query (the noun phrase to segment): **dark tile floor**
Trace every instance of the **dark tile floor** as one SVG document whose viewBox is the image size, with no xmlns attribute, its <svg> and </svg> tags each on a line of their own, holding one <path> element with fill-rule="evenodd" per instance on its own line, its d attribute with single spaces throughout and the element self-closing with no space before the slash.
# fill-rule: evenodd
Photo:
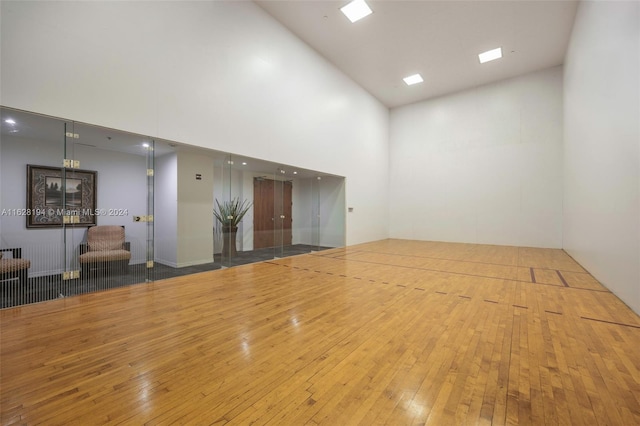
<svg viewBox="0 0 640 426">
<path fill-rule="evenodd" d="M 230 259 L 216 254 L 212 263 L 203 264 L 187 267 L 175 268 L 157 263 L 149 270 L 142 264 L 129 266 L 127 272 L 115 270 L 103 272 L 79 279 L 62 281 L 60 275 L 29 278 L 26 288 L 21 288 L 16 280 L 12 281 L 5 281 L 0 283 L 0 308 L 5 308 L 99 291 L 146 282 L 186 275 L 223 268 L 269 260 L 275 258 L 287 257 L 330 248 L 305 245 L 292 245 L 277 250 L 272 248 L 241 252 Z"/>
<path fill-rule="evenodd" d="M 235 266 L 269 260 L 272 259 L 293 256 L 311 252 L 312 251 L 319 251 L 328 249 L 331 247 L 322 247 L 299 244 L 298 245 L 286 246 L 278 249 L 274 248 L 257 249 L 257 250 L 242 252 L 238 252 L 236 256 L 230 259 L 218 254 L 215 255 L 215 262 L 220 264 L 226 267 L 231 266 Z"/>
</svg>

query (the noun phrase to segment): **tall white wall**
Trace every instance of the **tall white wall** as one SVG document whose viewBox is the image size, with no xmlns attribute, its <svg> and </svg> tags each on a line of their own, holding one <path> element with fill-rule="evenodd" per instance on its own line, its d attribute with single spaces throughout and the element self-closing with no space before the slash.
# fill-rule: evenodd
<svg viewBox="0 0 640 426">
<path fill-rule="evenodd" d="M 12 107 L 268 160 L 347 177 L 347 203 L 358 210 L 347 218 L 347 241 L 351 244 L 387 237 L 388 173 L 388 109 L 288 31 L 252 2 L 201 1 L 197 2 L 49 2 L 45 1 L 23 2 L 2 1 L 1 6 L 1 104 Z"/>
<path fill-rule="evenodd" d="M 392 110 L 390 124 L 390 236 L 394 238 L 560 248 L 562 240 L 562 68 L 557 67 Z"/>
<path fill-rule="evenodd" d="M 320 219 L 319 222 L 319 239 L 318 244 L 323 247 L 340 247 L 344 246 L 344 233 L 346 209 L 345 204 L 345 182 L 343 178 L 325 176 L 318 182 Z"/>
<path fill-rule="evenodd" d="M 640 2 L 602 2 L 582 1 L 579 6 L 565 63 L 564 94 L 565 98 L 564 207 L 564 249 L 636 312 L 640 313 L 640 52 Z"/>
<path fill-rule="evenodd" d="M 292 191 L 292 197 L 293 201 L 292 212 L 293 221 L 292 226 L 292 240 L 293 244 L 304 244 L 309 245 L 313 244 L 312 235 L 313 193 L 312 188 L 312 182 L 315 178 L 294 179 Z"/>
<path fill-rule="evenodd" d="M 177 247 L 178 267 L 209 263 L 213 261 L 213 229 L 214 224 L 213 209 L 214 203 L 213 198 L 214 170 L 213 159 L 204 155 L 185 152 L 177 152 L 177 198 L 178 202 L 177 227 L 178 242 Z M 196 179 L 196 175 L 200 175 L 200 179 Z"/>
<path fill-rule="evenodd" d="M 243 200 L 246 199 L 251 205 L 240 225 L 237 230 L 241 233 L 241 239 L 239 236 L 238 250 L 248 251 L 253 250 L 253 246 L 254 228 L 253 221 L 254 183 L 254 174 L 244 172 L 242 175 L 242 188 Z"/>
</svg>

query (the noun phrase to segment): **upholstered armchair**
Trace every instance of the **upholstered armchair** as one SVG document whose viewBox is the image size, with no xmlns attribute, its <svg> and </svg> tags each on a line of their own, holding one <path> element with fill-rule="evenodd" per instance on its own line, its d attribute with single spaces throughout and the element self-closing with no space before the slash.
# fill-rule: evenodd
<svg viewBox="0 0 640 426">
<path fill-rule="evenodd" d="M 125 241 L 125 233 L 124 226 L 94 226 L 87 229 L 87 242 L 80 245 L 80 254 L 79 259 L 82 270 L 82 276 L 85 276 L 94 270 L 119 268 L 118 271 L 127 272 L 129 262 L 131 258 L 130 243 Z"/>
<path fill-rule="evenodd" d="M 26 259 L 22 259 L 22 255 L 21 248 L 9 248 L 5 249 L 0 249 L 0 281 L 5 281 L 17 278 L 21 286 L 26 285 L 28 276 L 28 269 L 30 268 L 31 264 L 30 260 Z M 11 257 L 9 257 L 3 253 L 11 252 Z"/>
</svg>

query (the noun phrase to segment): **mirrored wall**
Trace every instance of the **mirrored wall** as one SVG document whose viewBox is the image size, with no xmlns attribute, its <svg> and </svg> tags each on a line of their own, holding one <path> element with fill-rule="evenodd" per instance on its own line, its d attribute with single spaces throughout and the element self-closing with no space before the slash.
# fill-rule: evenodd
<svg viewBox="0 0 640 426">
<path fill-rule="evenodd" d="M 339 247 L 345 245 L 345 181 L 343 177 L 223 152 L 191 146 L 183 142 L 169 141 L 6 108 L 1 108 L 0 164 L 0 307 L 4 308 L 212 270 Z"/>
</svg>

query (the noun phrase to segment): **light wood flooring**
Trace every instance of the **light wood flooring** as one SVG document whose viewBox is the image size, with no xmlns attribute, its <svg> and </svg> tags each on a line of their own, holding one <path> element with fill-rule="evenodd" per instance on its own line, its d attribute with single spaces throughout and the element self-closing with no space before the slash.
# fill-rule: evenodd
<svg viewBox="0 0 640 426">
<path fill-rule="evenodd" d="M 138 285 L 0 311 L 1 329 L 0 407 L 2 424 L 91 425 L 101 424 L 332 425 L 420 424 L 441 425 L 511 424 L 640 425 L 640 318 L 561 250 L 391 240 L 377 242 Z"/>
</svg>

